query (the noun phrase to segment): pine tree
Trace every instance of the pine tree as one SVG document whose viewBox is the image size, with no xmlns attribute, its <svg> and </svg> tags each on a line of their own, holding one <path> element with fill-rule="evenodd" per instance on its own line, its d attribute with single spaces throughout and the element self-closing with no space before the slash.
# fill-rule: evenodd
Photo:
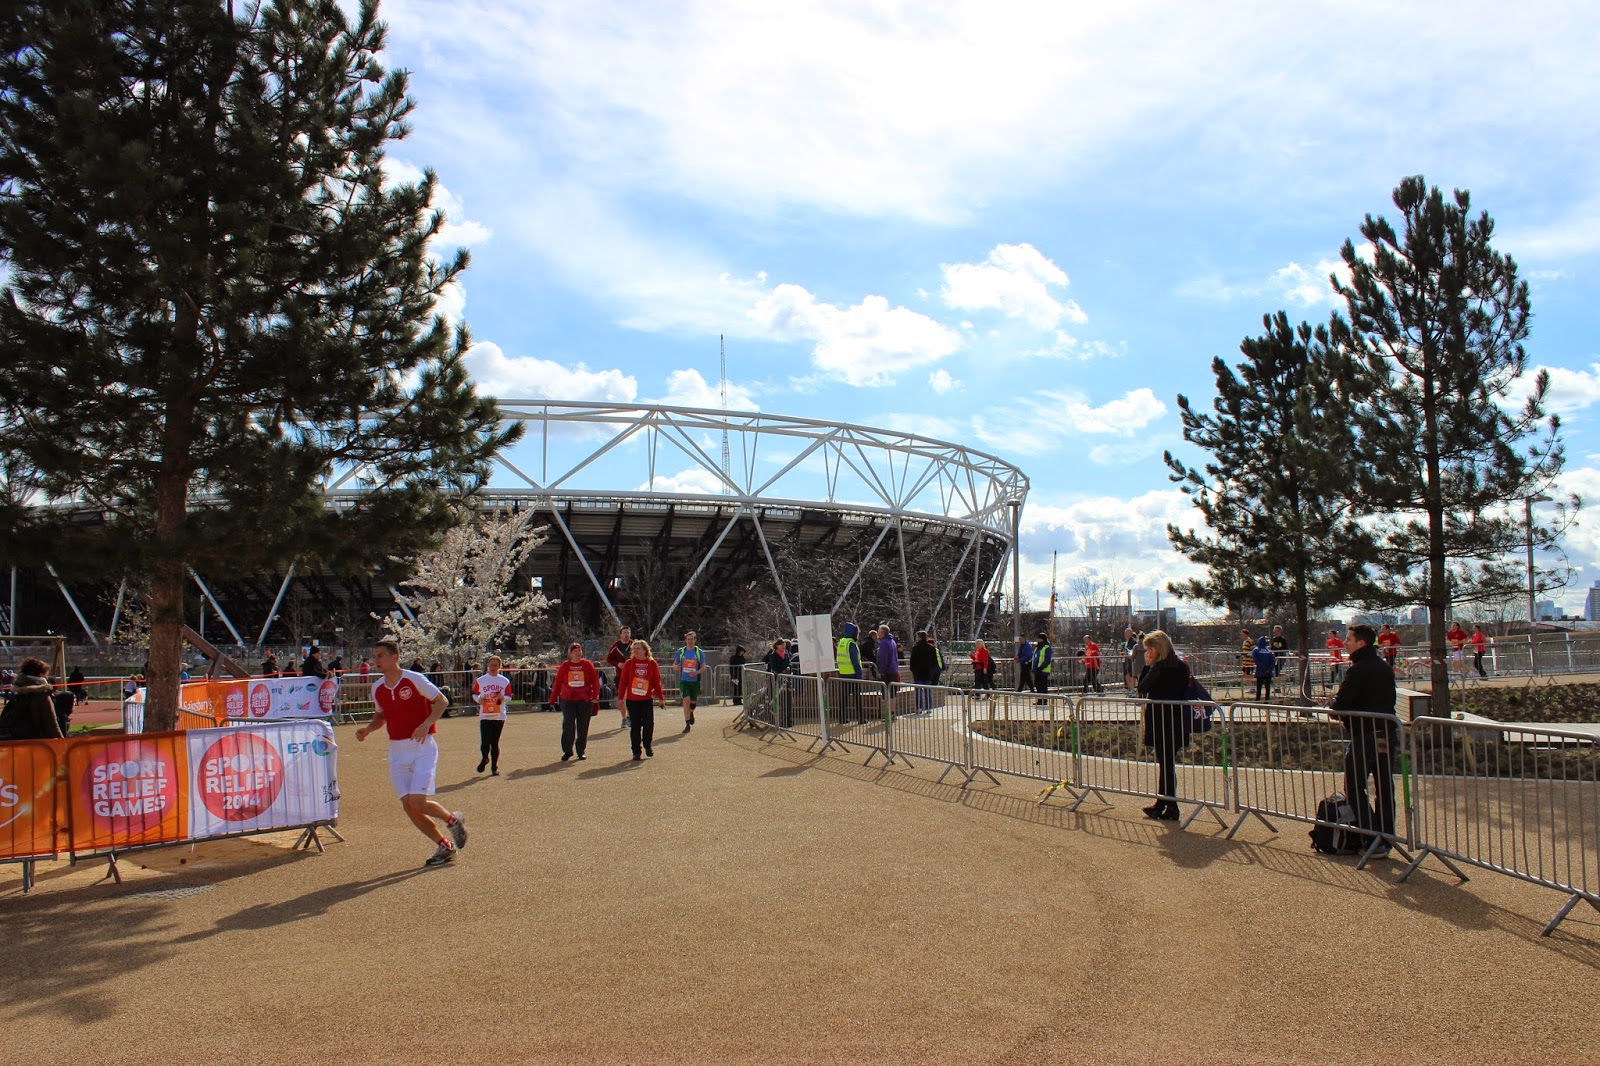
<svg viewBox="0 0 1600 1066">
<path fill-rule="evenodd" d="M 1348 239 L 1341 252 L 1352 279 L 1334 282 L 1349 316 L 1334 315 L 1331 340 L 1358 366 L 1361 398 L 1353 413 L 1361 451 L 1360 487 L 1378 529 L 1377 561 L 1392 603 L 1421 603 L 1429 608 L 1429 638 L 1435 714 L 1449 713 L 1446 622 L 1453 603 L 1505 596 L 1520 584 L 1518 559 L 1530 536 L 1536 544 L 1553 544 L 1557 532 L 1525 520 L 1521 504 L 1548 489 L 1564 461 L 1557 417 L 1544 418 L 1547 373 L 1540 371 L 1521 406 L 1508 401 L 1526 369 L 1531 301 L 1514 261 L 1491 246 L 1494 224 L 1486 212 L 1471 218 L 1469 193 L 1457 189 L 1450 201 L 1418 175 L 1402 180 L 1392 197 L 1401 214 L 1402 233 L 1382 217 L 1367 216 L 1359 231 L 1373 249 L 1364 257 Z"/>
<path fill-rule="evenodd" d="M 34 504 L 0 508 L 0 546 L 27 560 L 69 562 L 75 573 L 136 574 L 148 581 L 152 620 L 149 728 L 167 728 L 174 719 L 186 569 L 239 572 L 315 560 L 348 572 L 433 540 L 455 520 L 448 498 L 481 484 L 494 450 L 517 435 L 500 429 L 495 404 L 474 394 L 462 360 L 469 336 L 435 315 L 437 297 L 467 266 L 464 253 L 441 263 L 428 250 L 444 219 L 432 206 L 436 179 L 384 184 L 385 145 L 404 136 L 412 108 L 405 76 L 380 65 L 386 31 L 369 0 L 349 19 L 335 0 L 280 0 L 234 8 L 214 0 L 18 0 L 0 20 L 0 260 L 8 270 L 0 300 L 0 451 L 25 456 Z M 325 508 L 319 489 L 331 470 L 358 468 L 371 490 Z M 66 522 L 60 504 L 103 516 L 100 522 Z"/>
<path fill-rule="evenodd" d="M 1263 318 L 1264 334 L 1241 342 L 1242 361 L 1235 370 L 1219 357 L 1213 363 L 1217 394 L 1212 415 L 1197 413 L 1186 396 L 1177 397 L 1186 440 L 1210 454 L 1203 470 L 1164 454 L 1172 476 L 1203 515 L 1211 536 L 1168 525 L 1168 535 L 1175 548 L 1206 569 L 1205 577 L 1168 585 L 1173 593 L 1217 606 L 1292 610 L 1296 623 L 1299 657 L 1299 691 L 1307 692 L 1311 612 L 1360 596 L 1371 545 L 1352 499 L 1354 469 L 1348 400 L 1342 385 L 1349 372 L 1329 343 L 1327 329 L 1303 323 L 1292 328 L 1284 311 Z"/>
</svg>

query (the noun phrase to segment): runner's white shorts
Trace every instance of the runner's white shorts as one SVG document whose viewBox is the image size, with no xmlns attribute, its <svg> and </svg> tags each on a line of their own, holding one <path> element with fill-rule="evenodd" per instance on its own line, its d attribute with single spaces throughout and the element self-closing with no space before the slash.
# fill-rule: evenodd
<svg viewBox="0 0 1600 1066">
<path fill-rule="evenodd" d="M 391 782 L 397 794 L 402 797 L 413 794 L 430 796 L 434 794 L 439 751 L 436 740 L 431 734 L 424 743 L 408 739 L 390 741 L 389 756 L 389 771 Z"/>
</svg>

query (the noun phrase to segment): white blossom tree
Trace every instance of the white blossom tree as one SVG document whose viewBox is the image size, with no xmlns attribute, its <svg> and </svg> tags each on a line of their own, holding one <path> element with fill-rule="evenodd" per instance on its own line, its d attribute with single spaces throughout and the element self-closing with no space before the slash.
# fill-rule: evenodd
<svg viewBox="0 0 1600 1066">
<path fill-rule="evenodd" d="M 543 526 L 532 527 L 533 511 L 484 513 L 464 509 L 459 523 L 447 532 L 437 547 L 408 561 L 415 574 L 399 588 L 402 612 L 382 620 L 388 634 L 398 640 L 406 656 L 446 661 L 461 659 L 473 661 L 492 650 L 512 664 L 524 656 L 537 626 L 554 602 L 538 590 L 518 587 L 518 571 L 524 561 L 545 539 Z"/>
</svg>

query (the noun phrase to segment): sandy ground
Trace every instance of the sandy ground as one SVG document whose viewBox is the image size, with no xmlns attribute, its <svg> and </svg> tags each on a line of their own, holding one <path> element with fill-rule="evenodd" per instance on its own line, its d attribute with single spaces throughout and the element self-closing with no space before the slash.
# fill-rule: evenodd
<svg viewBox="0 0 1600 1066">
<path fill-rule="evenodd" d="M 1189 833 L 1143 820 L 1133 799 L 1071 815 L 1060 805 L 1037 806 L 1027 782 L 964 789 L 932 782 L 938 771 L 863 768 L 861 754 L 820 756 L 728 730 L 732 708 L 703 708 L 694 733 L 680 738 L 667 711 L 655 759 L 633 765 L 613 712 L 602 712 L 586 763 L 558 763 L 555 715 L 515 715 L 507 727 L 501 778 L 475 776 L 476 725 L 468 719 L 442 722 L 441 801 L 467 813 L 472 841 L 454 866 L 423 870 L 430 847 L 403 817 L 386 779 L 383 744 L 339 728 L 344 842 L 307 856 L 288 852 L 289 835 L 130 855 L 125 884 L 97 883 L 101 868 L 44 867 L 36 891 L 22 897 L 17 866 L 0 867 L 0 1061 L 475 1062 L 1235 1062 L 1593 1062 L 1600 1058 L 1600 916 L 1584 906 L 1549 940 L 1537 934 L 1563 899 L 1556 893 L 1483 872 L 1463 886 L 1433 865 L 1402 886 L 1392 861 L 1367 870 L 1310 853 L 1303 828 L 1249 826 L 1231 843 L 1201 820 Z"/>
</svg>

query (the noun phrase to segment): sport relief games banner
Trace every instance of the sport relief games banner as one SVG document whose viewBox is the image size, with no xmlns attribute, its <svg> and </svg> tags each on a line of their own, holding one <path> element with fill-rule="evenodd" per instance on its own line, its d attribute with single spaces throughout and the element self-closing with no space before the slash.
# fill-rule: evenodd
<svg viewBox="0 0 1600 1066">
<path fill-rule="evenodd" d="M 338 811 L 336 749 L 331 728 L 324 722 L 298 721 L 71 742 L 66 761 L 71 851 L 80 854 L 298 826 L 336 819 Z"/>
</svg>

